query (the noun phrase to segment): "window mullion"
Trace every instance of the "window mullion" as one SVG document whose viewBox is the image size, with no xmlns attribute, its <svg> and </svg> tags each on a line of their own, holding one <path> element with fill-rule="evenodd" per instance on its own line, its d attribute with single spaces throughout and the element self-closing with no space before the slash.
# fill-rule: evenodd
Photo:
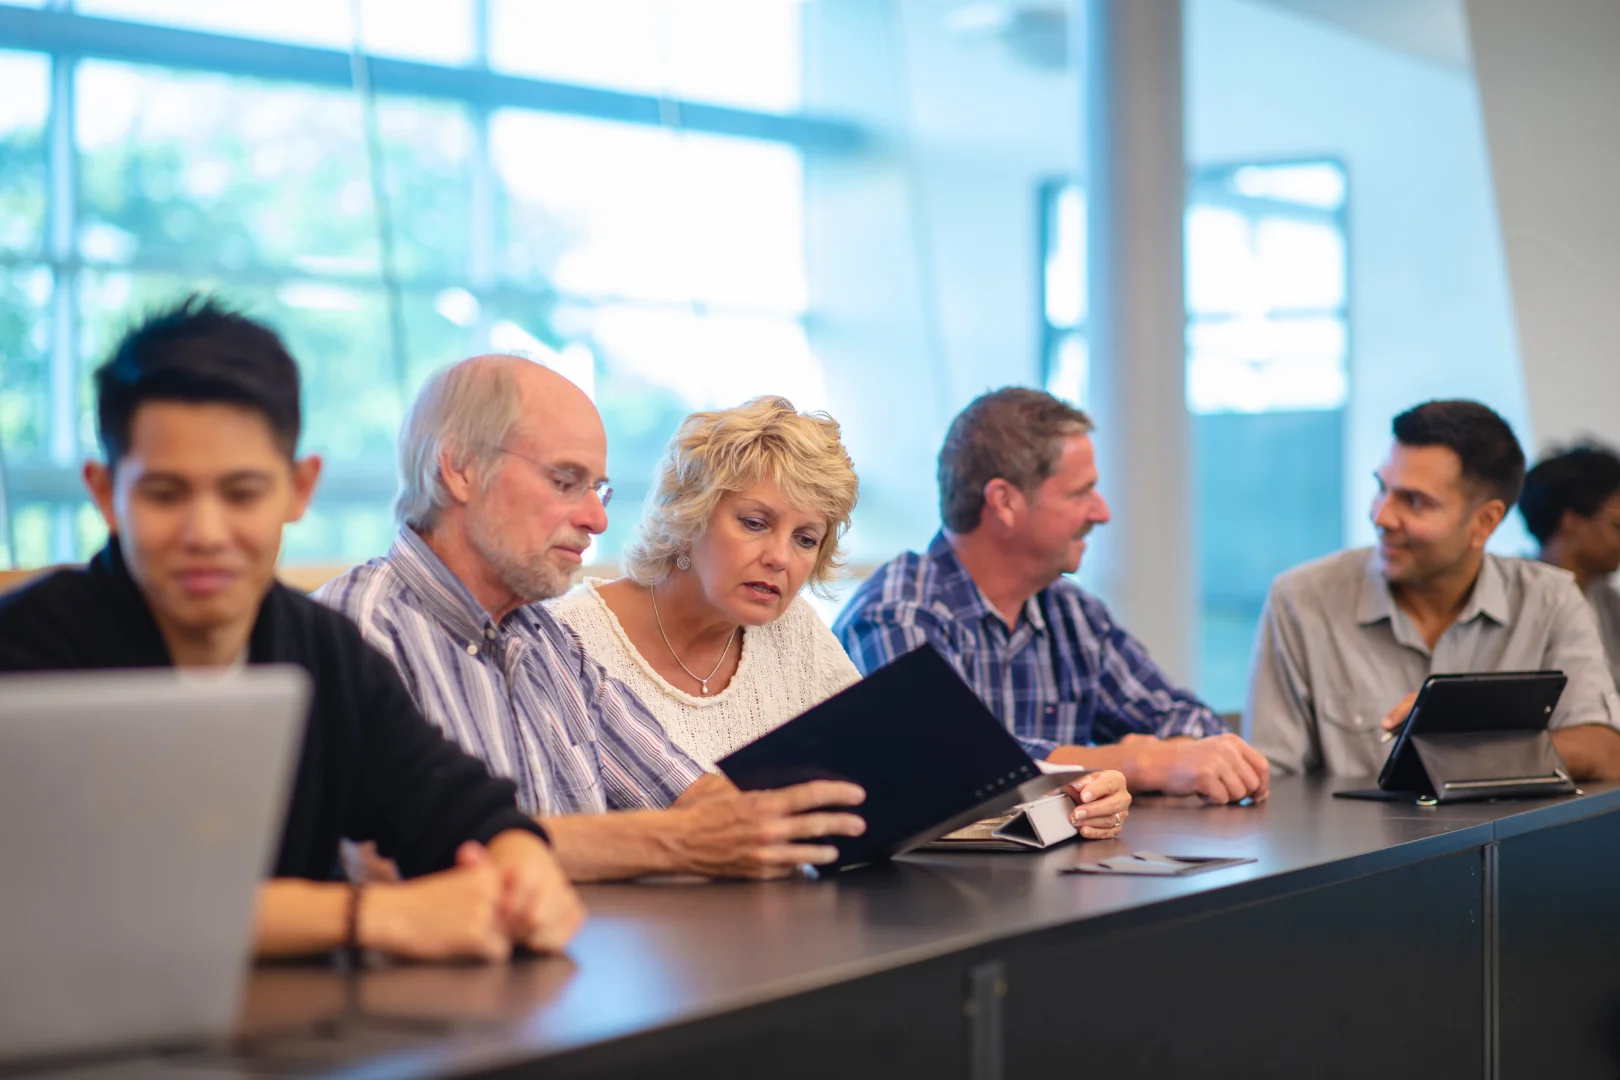
<svg viewBox="0 0 1620 1080">
<path fill-rule="evenodd" d="M 46 246 L 53 273 L 50 346 L 48 450 L 53 468 L 70 470 L 80 458 L 78 385 L 79 381 L 76 234 L 77 198 L 77 164 L 74 134 L 76 57 L 59 53 L 52 56 L 50 96 L 46 143 L 48 188 Z M 77 553 L 74 505 L 61 501 L 52 508 L 50 558 L 63 562 L 75 560 Z"/>
<path fill-rule="evenodd" d="M 482 103 L 468 105 L 474 141 L 470 175 L 468 280 L 471 292 L 478 301 L 478 313 L 474 333 L 474 349 L 480 353 L 490 351 L 490 336 L 494 320 L 491 312 L 498 260 L 497 186 L 492 156 L 491 109 Z M 489 68 L 490 46 L 490 0 L 473 0 L 472 15 L 474 22 L 474 66 L 486 72 Z"/>
</svg>

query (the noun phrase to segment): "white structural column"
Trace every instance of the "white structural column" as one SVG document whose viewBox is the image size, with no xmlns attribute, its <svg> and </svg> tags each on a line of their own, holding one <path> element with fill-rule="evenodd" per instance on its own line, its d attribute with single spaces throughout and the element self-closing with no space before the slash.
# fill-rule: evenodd
<svg viewBox="0 0 1620 1080">
<path fill-rule="evenodd" d="M 1542 443 L 1590 436 L 1620 444 L 1620 346 L 1614 319 L 1620 291 L 1620 205 L 1614 180 L 1620 173 L 1620 4 L 1613 0 L 1468 0 L 1466 8 L 1532 420 L 1535 435 Z"/>
<path fill-rule="evenodd" d="M 1186 682 L 1193 674 L 1197 606 L 1189 422 L 1185 401 L 1183 226 L 1185 177 L 1182 84 L 1182 5 L 1180 0 L 1086 0 L 1076 31 L 1084 94 L 1090 409 L 1099 425 L 1095 437 L 1104 494 L 1113 508 L 1114 522 L 1098 532 L 1091 577 L 1122 623 L 1141 639 L 1169 674 Z"/>
</svg>

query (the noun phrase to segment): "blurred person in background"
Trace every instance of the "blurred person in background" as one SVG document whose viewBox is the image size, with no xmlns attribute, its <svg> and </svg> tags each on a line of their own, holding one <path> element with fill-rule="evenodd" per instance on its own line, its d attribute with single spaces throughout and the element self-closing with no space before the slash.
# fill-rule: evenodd
<svg viewBox="0 0 1620 1080">
<path fill-rule="evenodd" d="M 1594 612 L 1612 676 L 1620 676 L 1620 596 L 1608 580 L 1620 567 L 1620 455 L 1606 447 L 1588 444 L 1550 454 L 1527 472 L 1519 507 L 1528 530 L 1539 544 L 1538 557 L 1543 561 L 1570 571 Z"/>
</svg>

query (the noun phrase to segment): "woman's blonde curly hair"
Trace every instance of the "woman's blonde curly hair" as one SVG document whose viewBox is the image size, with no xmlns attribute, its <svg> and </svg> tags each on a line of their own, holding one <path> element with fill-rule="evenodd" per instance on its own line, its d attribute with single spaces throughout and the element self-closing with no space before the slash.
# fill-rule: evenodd
<svg viewBox="0 0 1620 1080">
<path fill-rule="evenodd" d="M 819 595 L 841 566 L 841 544 L 858 497 L 858 482 L 851 459 L 840 441 L 840 425 L 824 412 L 800 413 L 785 397 L 761 396 L 735 408 L 694 413 L 681 423 L 660 461 L 634 537 L 624 549 L 626 573 L 639 584 L 654 585 L 666 579 L 677 558 L 706 530 L 715 508 L 727 494 L 744 491 L 767 478 L 775 481 L 789 503 L 824 514 L 828 526 L 807 581 Z"/>
</svg>

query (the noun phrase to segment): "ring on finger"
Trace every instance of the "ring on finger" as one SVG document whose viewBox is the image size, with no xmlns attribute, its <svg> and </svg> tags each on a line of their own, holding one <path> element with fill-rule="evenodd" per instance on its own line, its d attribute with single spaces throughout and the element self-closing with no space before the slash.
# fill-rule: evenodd
<svg viewBox="0 0 1620 1080">
<path fill-rule="evenodd" d="M 1115 813 L 1113 816 L 1113 827 L 1117 828 L 1122 827 L 1123 822 L 1121 813 Z"/>
</svg>

